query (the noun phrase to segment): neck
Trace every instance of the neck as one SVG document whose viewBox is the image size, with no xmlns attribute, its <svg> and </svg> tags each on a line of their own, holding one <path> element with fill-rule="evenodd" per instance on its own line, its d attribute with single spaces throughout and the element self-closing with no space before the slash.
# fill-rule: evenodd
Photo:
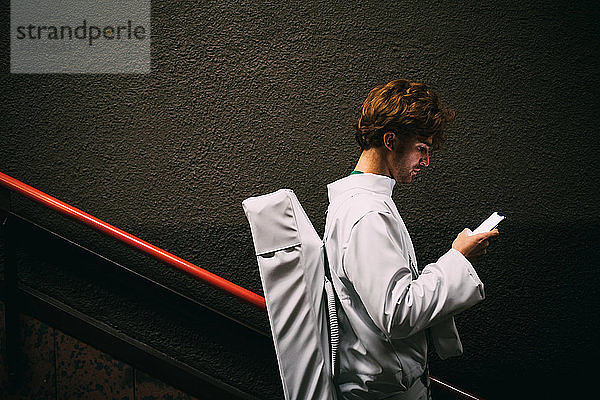
<svg viewBox="0 0 600 400">
<path fill-rule="evenodd" d="M 392 176 L 388 166 L 387 160 L 381 150 L 377 148 L 371 148 L 367 150 L 363 150 L 359 159 L 356 165 L 355 170 L 361 171 L 367 173 L 382 175 L 390 177 Z"/>
</svg>

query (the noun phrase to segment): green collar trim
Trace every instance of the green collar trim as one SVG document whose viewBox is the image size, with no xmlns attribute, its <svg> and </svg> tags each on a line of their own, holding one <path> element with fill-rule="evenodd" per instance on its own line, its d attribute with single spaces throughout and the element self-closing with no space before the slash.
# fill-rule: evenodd
<svg viewBox="0 0 600 400">
<path fill-rule="evenodd" d="M 352 175 L 363 174 L 364 172 L 357 170 L 355 170 L 351 172 L 350 175 Z"/>
</svg>

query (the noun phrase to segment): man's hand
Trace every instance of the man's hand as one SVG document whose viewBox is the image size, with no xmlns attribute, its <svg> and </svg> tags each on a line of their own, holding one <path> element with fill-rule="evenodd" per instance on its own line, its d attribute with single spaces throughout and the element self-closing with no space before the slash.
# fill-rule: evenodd
<svg viewBox="0 0 600 400">
<path fill-rule="evenodd" d="M 491 231 L 469 236 L 470 230 L 466 228 L 457 236 L 451 247 L 462 253 L 467 258 L 474 258 L 487 253 L 487 248 L 489 244 L 489 239 L 499 234 L 498 230 L 494 229 Z"/>
</svg>

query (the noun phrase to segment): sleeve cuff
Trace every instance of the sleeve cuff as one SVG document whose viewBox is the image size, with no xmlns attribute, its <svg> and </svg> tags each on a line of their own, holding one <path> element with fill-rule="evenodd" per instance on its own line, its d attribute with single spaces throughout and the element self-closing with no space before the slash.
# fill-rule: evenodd
<svg viewBox="0 0 600 400">
<path fill-rule="evenodd" d="M 462 253 L 452 247 L 446 254 L 447 255 L 453 258 L 458 262 L 459 260 L 465 267 L 468 273 L 474 281 L 478 287 L 482 299 L 486 298 L 485 297 L 484 286 L 476 271 L 471 263 Z"/>
</svg>

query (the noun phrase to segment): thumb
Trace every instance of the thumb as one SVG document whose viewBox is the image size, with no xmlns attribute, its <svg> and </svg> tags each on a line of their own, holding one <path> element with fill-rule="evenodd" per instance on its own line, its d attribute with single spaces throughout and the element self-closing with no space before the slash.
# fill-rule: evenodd
<svg viewBox="0 0 600 400">
<path fill-rule="evenodd" d="M 492 237 L 490 236 L 495 236 L 499 235 L 499 232 L 497 228 L 494 229 L 489 232 L 489 236 Z"/>
</svg>

